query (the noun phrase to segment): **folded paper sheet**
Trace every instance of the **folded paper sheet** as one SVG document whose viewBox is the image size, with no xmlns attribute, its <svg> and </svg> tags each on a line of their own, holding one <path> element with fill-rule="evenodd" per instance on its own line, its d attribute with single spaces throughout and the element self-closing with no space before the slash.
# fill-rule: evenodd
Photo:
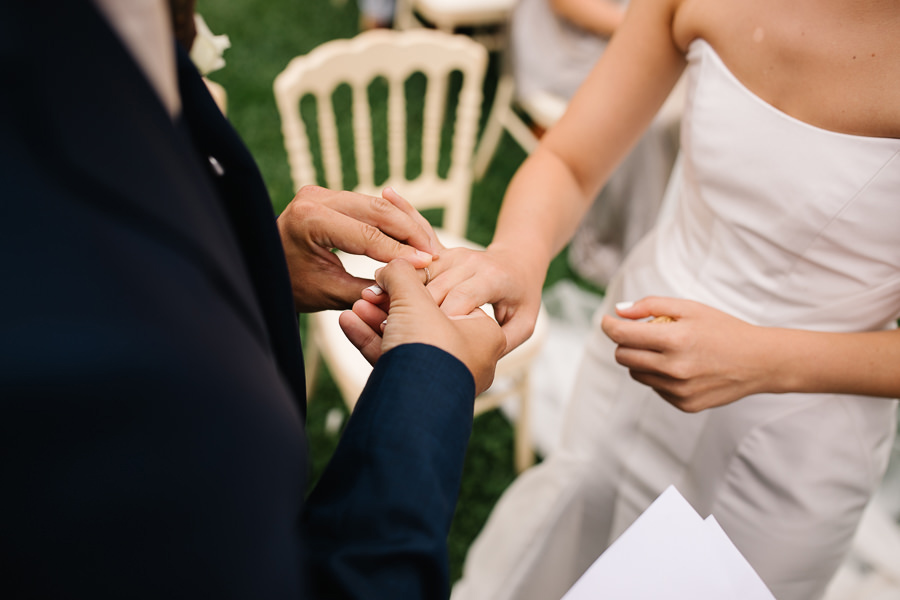
<svg viewBox="0 0 900 600">
<path fill-rule="evenodd" d="M 701 600 L 774 600 L 774 597 L 712 516 L 702 519 L 674 487 L 669 486 L 651 505 L 595 562 L 566 594 L 562 600 L 581 600 L 603 598 L 638 600 L 680 599 Z"/>
</svg>

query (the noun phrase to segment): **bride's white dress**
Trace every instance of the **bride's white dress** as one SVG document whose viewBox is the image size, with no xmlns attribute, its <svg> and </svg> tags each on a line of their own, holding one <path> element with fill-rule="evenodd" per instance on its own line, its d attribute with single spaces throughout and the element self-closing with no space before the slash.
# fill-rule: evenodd
<svg viewBox="0 0 900 600">
<path fill-rule="evenodd" d="M 896 400 L 814 394 L 757 395 L 699 414 L 683 414 L 634 380 L 613 359 L 614 346 L 595 325 L 568 412 L 559 450 L 519 478 L 505 493 L 468 556 L 463 578 L 454 589 L 453 599 L 557 599 L 669 484 L 674 484 L 704 517 L 711 512 L 780 600 L 812 599 L 820 596 L 848 548 L 860 514 L 883 473 L 896 427 Z M 761 100 L 737 80 L 706 41 L 695 40 L 688 51 L 687 96 L 682 133 L 682 168 L 668 216 L 632 253 L 610 287 L 602 312 L 613 313 L 613 303 L 656 294 L 697 300 L 755 324 L 838 332 L 892 329 L 900 313 L 900 140 L 838 134 L 800 122 Z"/>
</svg>

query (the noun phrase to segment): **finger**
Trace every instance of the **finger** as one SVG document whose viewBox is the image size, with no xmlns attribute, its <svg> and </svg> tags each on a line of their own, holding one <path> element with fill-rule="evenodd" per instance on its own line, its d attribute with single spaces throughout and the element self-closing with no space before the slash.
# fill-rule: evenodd
<svg viewBox="0 0 900 600">
<path fill-rule="evenodd" d="M 304 186 L 278 219 L 289 221 L 294 225 L 288 229 L 295 236 L 307 236 L 327 250 L 337 248 L 355 254 L 366 254 L 382 262 L 401 257 L 420 267 L 430 263 L 433 256 L 428 232 L 408 215 L 385 199 L 348 192 L 336 192 L 316 186 Z M 368 253 L 367 246 L 373 246 Z M 401 242 L 408 241 L 409 245 Z"/>
<path fill-rule="evenodd" d="M 337 194 L 329 200 L 328 206 L 338 212 L 374 228 L 400 245 L 410 249 L 400 255 L 396 251 L 380 256 L 369 255 L 383 262 L 388 262 L 394 258 L 406 258 L 418 267 L 428 263 L 436 253 L 433 244 L 435 238 L 430 226 L 424 218 L 418 219 L 400 209 L 392 202 L 380 197 L 366 196 L 349 192 Z M 421 253 L 417 258 L 416 251 Z M 427 255 L 427 261 L 423 260 Z"/>
<path fill-rule="evenodd" d="M 639 371 L 630 371 L 631 377 L 636 381 L 653 389 L 658 395 L 678 409 L 685 412 L 692 413 L 698 412 L 703 409 L 709 407 L 709 404 L 705 404 L 700 400 L 689 397 L 686 393 L 686 382 L 655 373 L 647 373 Z"/>
<path fill-rule="evenodd" d="M 638 370 L 630 370 L 629 373 L 632 379 L 652 389 L 669 402 L 675 404 L 674 399 L 674 395 L 668 390 L 672 381 L 668 378 L 654 373 L 650 373 Z"/>
<path fill-rule="evenodd" d="M 309 312 L 326 309 L 346 309 L 359 297 L 362 289 L 371 284 L 371 280 L 357 278 L 348 274 L 337 255 L 330 252 L 301 252 L 297 255 L 289 255 L 289 264 L 300 265 L 300 269 L 290 269 L 295 290 L 295 302 L 301 312 Z M 286 254 L 290 251 L 286 248 Z"/>
<path fill-rule="evenodd" d="M 354 303 L 352 311 L 364 322 L 377 333 L 380 334 L 381 330 L 381 325 L 387 317 L 388 313 L 382 308 L 363 299 Z"/>
<path fill-rule="evenodd" d="M 628 368 L 645 372 L 660 372 L 663 365 L 664 359 L 662 354 L 653 350 L 640 349 L 619 345 L 616 349 L 614 354 L 616 362 Z"/>
<path fill-rule="evenodd" d="M 346 337 L 357 348 L 370 364 L 374 365 L 381 355 L 382 341 L 381 337 L 353 311 L 343 311 L 339 317 L 339 324 Z"/>
<path fill-rule="evenodd" d="M 429 265 L 427 288 L 433 299 L 438 305 L 442 305 L 450 291 L 457 285 L 466 279 L 466 272 L 461 269 L 454 269 L 452 265 L 448 261 L 438 260 Z M 452 316 L 450 312 L 444 311 L 448 316 Z M 455 312 L 452 314 L 466 314 L 459 312 Z"/>
<path fill-rule="evenodd" d="M 467 279 L 458 283 L 448 291 L 440 303 L 441 309 L 447 316 L 467 315 L 490 300 L 477 293 L 472 287 L 470 283 L 472 279 Z"/>
<path fill-rule="evenodd" d="M 375 226 L 323 205 L 316 205 L 305 208 L 303 214 L 306 220 L 304 229 L 311 240 L 323 253 L 335 248 L 351 254 L 365 255 L 382 262 L 388 262 L 396 258 L 404 258 L 419 268 L 431 263 L 433 255 L 400 242 L 384 233 Z"/>
<path fill-rule="evenodd" d="M 523 315 L 518 315 L 511 318 L 502 324 L 502 328 L 506 341 L 506 347 L 503 354 L 507 354 L 519 346 L 531 337 L 534 330 L 534 321 L 529 319 Z"/>
<path fill-rule="evenodd" d="M 608 315 L 604 315 L 601 321 L 601 328 L 610 339 L 617 344 L 631 348 L 658 352 L 662 352 L 670 347 L 669 339 L 671 334 L 671 327 L 663 327 L 657 324 L 640 321 L 627 321 L 614 318 Z"/>
<path fill-rule="evenodd" d="M 478 267 L 484 264 L 484 252 L 462 247 L 444 249 L 439 258 L 429 265 L 431 280 L 428 285 L 428 290 L 437 303 L 442 305 L 450 292 L 462 285 L 468 285 L 470 289 L 486 291 L 484 281 L 491 282 L 496 280 Z M 448 316 L 456 314 L 468 314 L 474 306 L 481 306 L 493 300 L 486 294 L 479 294 L 484 297 L 481 302 L 470 306 L 470 302 L 462 302 L 460 306 L 455 306 L 453 300 L 445 312 Z M 486 275 L 481 278 L 482 283 L 464 283 L 481 275 Z"/>
<path fill-rule="evenodd" d="M 441 300 L 442 292 L 446 283 L 440 280 L 427 287 L 440 302 L 441 311 L 448 316 L 467 314 L 476 308 L 492 302 L 492 298 L 483 286 L 479 286 L 478 291 L 473 291 L 474 279 L 470 278 L 452 287 Z M 531 310 L 523 306 L 510 310 L 505 302 L 493 305 L 496 320 L 501 326 L 506 339 L 506 347 L 504 355 L 525 342 L 533 332 L 538 309 Z"/>
<path fill-rule="evenodd" d="M 373 284 L 363 289 L 361 293 L 361 297 L 368 302 L 383 307 L 385 311 L 389 305 L 390 300 L 388 296 L 384 291 L 377 283 L 373 283 Z"/>
<path fill-rule="evenodd" d="M 384 290 L 377 284 L 370 286 L 364 290 L 366 299 L 371 299 L 375 304 L 384 305 Z M 431 266 L 427 266 L 420 269 L 416 269 L 416 273 L 418 274 L 423 286 L 427 286 L 433 281 L 432 268 Z M 375 271 L 374 277 L 378 278 L 381 267 Z"/>
<path fill-rule="evenodd" d="M 308 200 L 316 202 L 323 202 L 335 194 L 335 192 L 321 186 L 315 185 L 304 185 L 296 192 L 293 200 L 300 200 L 298 201 Z"/>
<path fill-rule="evenodd" d="M 404 198 L 392 187 L 387 187 L 382 192 L 382 197 L 390 202 L 414 220 L 428 234 L 431 245 L 430 251 L 436 256 L 444 247 L 439 240 L 433 227 L 429 221 L 408 201 Z"/>
<path fill-rule="evenodd" d="M 428 307 L 433 306 L 435 311 L 439 309 L 424 286 L 424 270 L 417 270 L 408 262 L 404 260 L 395 260 L 375 272 L 376 284 L 383 289 L 391 299 L 391 307 L 393 311 L 395 303 L 423 303 Z"/>
<path fill-rule="evenodd" d="M 441 328 L 446 319 L 422 283 L 421 277 L 410 264 L 402 260 L 395 260 L 379 271 L 375 279 L 390 297 L 390 307 L 383 335 L 383 343 L 382 347 L 384 351 L 402 344 L 417 341 L 424 341 L 441 338 L 432 328 Z"/>
<path fill-rule="evenodd" d="M 467 364 L 475 377 L 478 394 L 490 387 L 493 380 L 497 361 L 501 358 L 506 348 L 506 338 L 496 321 L 479 308 L 468 315 L 461 315 L 449 318 L 458 332 L 464 340 L 473 340 L 476 351 L 474 358 Z"/>
<path fill-rule="evenodd" d="M 460 321 L 468 319 L 485 318 L 491 318 L 483 309 L 479 307 L 474 310 L 470 313 L 466 315 L 457 315 L 448 317 L 448 319 L 454 321 L 458 320 Z"/>
<path fill-rule="evenodd" d="M 498 359 L 505 353 L 507 344 L 506 337 L 496 320 L 490 316 L 483 310 L 479 308 L 466 315 L 447 317 L 467 336 L 469 331 L 478 333 L 471 339 L 478 339 L 480 344 Z"/>
<path fill-rule="evenodd" d="M 684 312 L 686 308 L 685 301 L 673 298 L 657 297 L 647 297 L 635 302 L 618 302 L 615 307 L 618 315 L 630 319 L 637 319 L 665 317 L 672 321 L 676 321 L 684 316 Z M 666 319 L 661 319 L 654 322 L 666 322 Z"/>
<path fill-rule="evenodd" d="M 433 275 L 433 267 L 429 266 L 426 266 L 421 269 L 416 271 L 421 273 L 423 277 L 423 285 L 427 287 L 433 280 L 434 276 Z"/>
</svg>

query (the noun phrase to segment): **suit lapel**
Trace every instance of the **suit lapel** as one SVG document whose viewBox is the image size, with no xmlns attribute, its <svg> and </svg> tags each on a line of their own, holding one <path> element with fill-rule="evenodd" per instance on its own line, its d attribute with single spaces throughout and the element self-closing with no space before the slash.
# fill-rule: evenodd
<svg viewBox="0 0 900 600">
<path fill-rule="evenodd" d="M 295 392 L 301 414 L 305 414 L 305 381 L 297 320 L 286 262 L 271 203 L 265 184 L 254 160 L 240 138 L 220 112 L 186 53 L 178 51 L 178 73 L 185 120 L 198 155 L 214 162 L 216 167 L 210 168 L 218 193 L 239 243 L 263 314 L 281 371 Z"/>
<path fill-rule="evenodd" d="M 179 76 L 185 120 L 174 124 L 142 72 L 106 22 L 87 0 L 40 1 L 12 4 L 9 23 L 34 24 L 0 37 L 14 83 L 34 89 L 28 96 L 34 102 L 23 110 L 26 147 L 20 149 L 54 165 L 47 172 L 63 179 L 60 184 L 83 192 L 73 196 L 91 199 L 92 209 L 168 246 L 195 263 L 258 338 L 260 347 L 276 359 L 281 373 L 292 388 L 301 414 L 305 414 L 305 386 L 299 338 L 287 270 L 268 195 L 254 162 L 235 132 L 217 110 L 185 54 L 179 54 Z M 224 177 L 214 177 L 207 156 L 216 156 L 226 168 Z"/>
<path fill-rule="evenodd" d="M 172 122 L 148 81 L 110 28 L 88 2 L 58 2 L 42 24 L 45 34 L 58 42 L 53 47 L 66 49 L 63 55 L 46 56 L 47 64 L 55 66 L 52 72 L 35 76 L 35 85 L 48 88 L 38 96 L 52 100 L 36 133 L 48 137 L 46 149 L 70 179 L 66 185 L 105 188 L 109 193 L 96 195 L 97 208 L 129 222 L 134 228 L 164 239 L 200 265 L 268 348 L 268 332 L 258 306 L 242 255 L 225 211 L 218 198 L 206 165 L 202 165 L 187 135 Z M 112 98 L 117 109 L 108 110 Z M 37 50 L 47 54 L 49 46 Z"/>
</svg>

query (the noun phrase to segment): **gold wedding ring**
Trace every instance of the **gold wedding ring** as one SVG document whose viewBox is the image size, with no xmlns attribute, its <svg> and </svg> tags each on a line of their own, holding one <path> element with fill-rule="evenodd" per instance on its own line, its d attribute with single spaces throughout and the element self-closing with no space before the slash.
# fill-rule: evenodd
<svg viewBox="0 0 900 600">
<path fill-rule="evenodd" d="M 653 323 L 660 323 L 673 322 L 677 320 L 670 316 L 665 315 L 661 315 L 655 317 L 648 322 Z"/>
</svg>

